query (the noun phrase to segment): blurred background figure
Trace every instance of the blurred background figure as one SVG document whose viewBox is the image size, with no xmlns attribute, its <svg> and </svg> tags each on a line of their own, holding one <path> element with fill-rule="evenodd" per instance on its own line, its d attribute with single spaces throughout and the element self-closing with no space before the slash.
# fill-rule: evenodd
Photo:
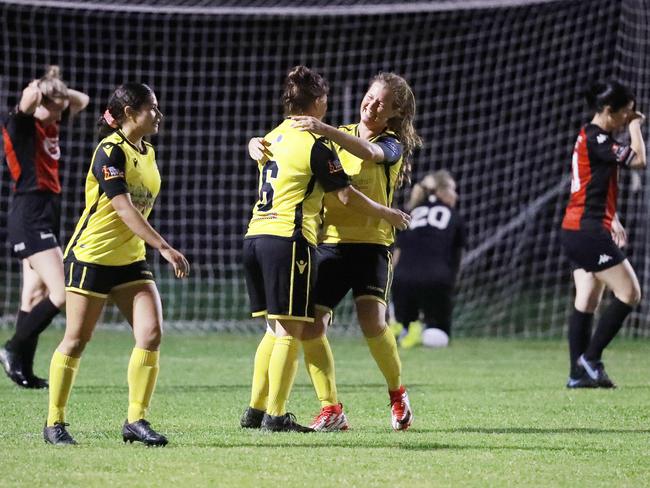
<svg viewBox="0 0 650 488">
<path fill-rule="evenodd" d="M 8 240 L 14 256 L 22 261 L 21 297 L 13 336 L 0 349 L 0 362 L 10 380 L 22 388 L 47 388 L 47 381 L 34 375 L 33 366 L 39 335 L 46 329 L 65 303 L 63 258 L 59 244 L 61 197 L 60 165 L 61 149 L 59 145 L 60 125 L 84 109 L 89 104 L 89 97 L 84 93 L 71 89 L 62 81 L 59 67 L 52 64 L 41 78 L 32 80 L 23 91 L 19 102 L 1 122 L 5 156 L 13 184 L 13 194 L 7 218 Z"/>
<path fill-rule="evenodd" d="M 428 174 L 414 185 L 407 207 L 412 219 L 408 230 L 398 233 L 394 255 L 395 270 L 392 291 L 394 311 L 396 321 L 391 327 L 394 334 L 400 338 L 400 345 L 404 348 L 410 348 L 420 344 L 430 347 L 444 347 L 448 345 L 451 332 L 454 290 L 463 248 L 466 244 L 466 232 L 463 219 L 455 208 L 458 198 L 455 180 L 446 169 Z M 418 319 L 422 315 L 424 326 Z"/>
</svg>

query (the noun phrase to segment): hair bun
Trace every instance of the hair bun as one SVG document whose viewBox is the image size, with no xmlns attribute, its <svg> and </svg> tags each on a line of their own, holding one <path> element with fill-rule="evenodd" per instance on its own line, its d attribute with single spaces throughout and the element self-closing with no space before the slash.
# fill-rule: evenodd
<svg viewBox="0 0 650 488">
<path fill-rule="evenodd" d="M 44 74 L 43 78 L 54 79 L 60 79 L 61 77 L 61 71 L 59 66 L 57 65 L 49 65 L 46 69 L 45 76 Z"/>
</svg>

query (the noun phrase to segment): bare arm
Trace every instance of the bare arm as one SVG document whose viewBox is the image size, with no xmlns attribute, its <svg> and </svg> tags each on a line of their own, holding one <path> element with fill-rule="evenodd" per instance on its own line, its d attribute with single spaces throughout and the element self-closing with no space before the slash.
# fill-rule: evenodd
<svg viewBox="0 0 650 488">
<path fill-rule="evenodd" d="M 627 234 L 619 218 L 618 213 L 616 213 L 613 218 L 611 230 L 611 235 L 616 245 L 620 248 L 624 247 L 627 243 Z"/>
<path fill-rule="evenodd" d="M 314 117 L 308 116 L 292 116 L 293 123 L 292 126 L 300 130 L 312 132 L 326 137 L 342 147 L 355 156 L 366 161 L 381 162 L 386 159 L 383 149 L 377 144 L 355 136 L 342 131 L 321 121 Z"/>
<path fill-rule="evenodd" d="M 630 168 L 640 169 L 646 167 L 646 149 L 641 130 L 641 125 L 645 120 L 645 116 L 639 112 L 637 112 L 637 116 L 630 122 L 629 127 L 631 142 L 631 147 L 634 151 L 636 155 L 630 164 Z"/>
<path fill-rule="evenodd" d="M 189 264 L 186 258 L 182 254 L 171 247 L 149 223 L 139 211 L 133 206 L 129 193 L 125 193 L 116 196 L 111 199 L 111 203 L 118 216 L 129 228 L 132 232 L 142 239 L 153 248 L 158 249 L 162 256 L 173 266 L 176 277 L 181 278 L 186 277 L 189 273 Z"/>
<path fill-rule="evenodd" d="M 36 108 L 40 105 L 43 97 L 42 93 L 38 87 L 38 80 L 34 80 L 23 90 L 19 104 L 19 111 L 25 114 L 31 115 L 35 112 Z"/>
<path fill-rule="evenodd" d="M 352 186 L 349 185 L 337 191 L 337 196 L 343 205 L 356 212 L 364 214 L 371 217 L 385 220 L 398 229 L 403 230 L 407 228 L 410 221 L 411 216 L 397 209 L 390 208 L 380 204 L 372 200 Z"/>
<path fill-rule="evenodd" d="M 82 92 L 68 88 L 69 104 L 70 116 L 73 116 L 85 109 L 88 105 L 89 101 L 89 96 Z"/>
</svg>

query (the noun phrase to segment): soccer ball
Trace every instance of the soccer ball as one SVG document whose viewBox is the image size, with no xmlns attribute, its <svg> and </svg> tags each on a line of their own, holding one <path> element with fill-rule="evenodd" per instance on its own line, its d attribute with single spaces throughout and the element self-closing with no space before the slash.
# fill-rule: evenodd
<svg viewBox="0 0 650 488">
<path fill-rule="evenodd" d="M 449 342 L 449 337 L 445 332 L 440 329 L 436 328 L 426 328 L 422 333 L 422 344 L 426 347 L 436 348 L 440 348 L 447 347 Z"/>
</svg>

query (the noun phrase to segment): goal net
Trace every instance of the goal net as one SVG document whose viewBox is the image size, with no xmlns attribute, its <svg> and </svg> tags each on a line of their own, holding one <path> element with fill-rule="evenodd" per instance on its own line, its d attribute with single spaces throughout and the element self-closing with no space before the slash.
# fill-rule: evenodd
<svg viewBox="0 0 650 488">
<path fill-rule="evenodd" d="M 266 132 L 281 120 L 280 96 L 284 74 L 295 64 L 305 64 L 323 73 L 331 84 L 329 123 L 356 123 L 360 102 L 370 78 L 379 71 L 394 71 L 406 77 L 414 88 L 418 106 L 416 125 L 426 144 L 415 157 L 414 180 L 433 169 L 448 168 L 459 182 L 460 210 L 468 223 L 469 243 L 463 259 L 454 318 L 455 335 L 556 336 L 563 333 L 573 294 L 569 264 L 559 248 L 558 231 L 569 189 L 568 179 L 571 151 L 581 124 L 588 120 L 581 93 L 595 79 L 617 77 L 634 88 L 641 108 L 650 112 L 649 0 L 503 0 L 429 1 L 425 2 L 349 1 L 69 1 L 0 0 L 1 53 L 0 108 L 16 105 L 23 87 L 49 64 L 60 64 L 66 83 L 91 95 L 90 107 L 70 126 L 62 126 L 63 216 L 61 242 L 67 241 L 82 210 L 84 181 L 94 144 L 95 123 L 114 87 L 125 81 L 144 81 L 155 89 L 165 118 L 159 135 L 153 139 L 164 184 L 150 222 L 192 261 L 192 278 L 177 282 L 156 252 L 148 252 L 163 298 L 167 325 L 188 330 L 262 330 L 250 319 L 241 262 L 241 244 L 256 192 L 256 165 L 247 157 L 247 139 Z M 623 177 L 619 211 L 631 237 L 628 252 L 645 290 L 650 288 L 648 216 L 650 212 L 646 176 L 642 173 Z M 19 303 L 19 265 L 5 245 L 0 260 L 0 322 L 11 325 Z M 11 196 L 7 167 L 1 167 L 0 241 L 6 241 L 6 212 Z M 349 296 L 337 311 L 336 330 L 357 332 L 353 304 Z M 645 299 L 625 327 L 628 334 L 648 335 L 647 303 Z M 109 307 L 103 322 L 119 322 L 118 313 Z M 397 195 L 398 205 L 408 196 L 408 188 Z"/>
</svg>

